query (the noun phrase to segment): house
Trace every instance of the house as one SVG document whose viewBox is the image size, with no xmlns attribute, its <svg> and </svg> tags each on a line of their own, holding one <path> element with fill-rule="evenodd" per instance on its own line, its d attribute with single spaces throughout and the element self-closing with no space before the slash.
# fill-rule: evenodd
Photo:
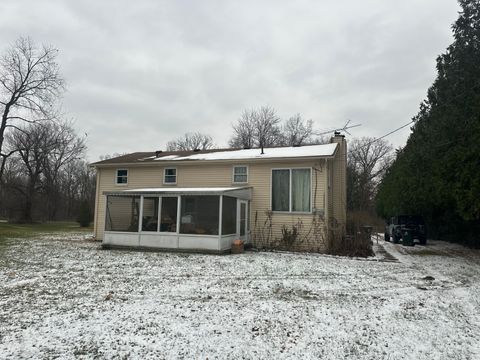
<svg viewBox="0 0 480 360">
<path fill-rule="evenodd" d="M 228 252 L 234 239 L 241 239 L 257 247 L 322 252 L 327 249 L 328 241 L 334 241 L 345 234 L 346 214 L 346 139 L 336 132 L 329 144 L 294 147 L 279 147 L 259 149 L 236 149 L 166 152 L 139 152 L 121 156 L 91 164 L 97 169 L 97 180 L 94 229 L 96 239 L 101 240 L 104 247 L 134 247 L 214 252 Z"/>
</svg>

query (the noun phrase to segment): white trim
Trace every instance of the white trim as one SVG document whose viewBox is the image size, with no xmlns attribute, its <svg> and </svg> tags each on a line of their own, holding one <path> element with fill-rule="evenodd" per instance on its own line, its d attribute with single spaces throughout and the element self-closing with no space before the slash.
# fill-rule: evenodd
<svg viewBox="0 0 480 360">
<path fill-rule="evenodd" d="M 312 202 L 313 190 L 312 192 L 313 184 L 313 180 L 312 175 L 313 167 L 283 167 L 281 168 L 271 168 L 270 175 L 270 209 L 273 213 L 284 214 L 296 214 L 300 215 L 303 214 L 305 215 L 313 213 L 313 206 Z M 304 211 L 292 211 L 292 169 L 309 169 L 311 177 L 310 180 L 310 210 L 306 212 Z M 289 211 L 283 211 L 273 210 L 273 202 L 272 204 L 273 198 L 273 170 L 289 170 Z"/>
<path fill-rule="evenodd" d="M 178 170 L 177 167 L 165 167 L 163 170 L 163 184 L 166 185 L 176 185 L 177 183 L 178 174 Z M 166 176 L 166 171 L 168 170 L 175 170 L 175 182 L 167 182 L 165 181 L 167 174 Z M 168 175 L 171 176 L 173 175 Z"/>
<path fill-rule="evenodd" d="M 249 166 L 247 165 L 233 165 L 232 168 L 232 184 L 248 184 L 249 180 Z M 239 168 L 241 167 L 245 167 L 246 169 L 246 174 L 240 174 L 242 175 L 246 175 L 247 181 L 245 182 L 239 182 L 235 181 L 235 168 Z"/>
<path fill-rule="evenodd" d="M 245 200 L 237 199 L 237 217 L 236 221 L 237 223 L 237 227 L 236 225 L 237 231 L 236 236 L 240 237 L 239 238 L 248 242 L 249 241 L 248 224 L 249 211 L 248 200 Z M 245 233 L 243 236 L 244 239 L 242 239 L 241 230 L 241 203 L 245 204 L 245 230 L 244 228 Z"/>
<path fill-rule="evenodd" d="M 138 229 L 138 233 L 142 232 L 143 220 L 143 213 L 144 195 L 140 196 L 139 213 Z"/>
<path fill-rule="evenodd" d="M 127 168 L 116 168 L 115 171 L 114 184 L 117 186 L 128 186 L 129 169 Z M 127 171 L 127 175 L 126 176 L 127 182 L 125 183 L 118 183 L 118 171 Z"/>
</svg>

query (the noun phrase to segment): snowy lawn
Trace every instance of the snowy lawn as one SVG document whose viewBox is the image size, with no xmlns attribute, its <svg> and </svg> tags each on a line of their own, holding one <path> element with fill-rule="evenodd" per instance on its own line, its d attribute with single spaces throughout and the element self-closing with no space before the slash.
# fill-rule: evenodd
<svg viewBox="0 0 480 360">
<path fill-rule="evenodd" d="M 0 358 L 134 358 L 239 359 L 243 358 L 408 359 L 480 359 L 480 253 L 438 241 L 426 247 L 404 248 L 400 245 L 379 242 L 397 261 L 360 260 L 310 254 L 270 253 L 249 253 L 228 256 L 101 250 L 98 243 L 83 240 L 85 235 L 64 234 L 37 238 L 3 240 L 0 244 Z"/>
</svg>

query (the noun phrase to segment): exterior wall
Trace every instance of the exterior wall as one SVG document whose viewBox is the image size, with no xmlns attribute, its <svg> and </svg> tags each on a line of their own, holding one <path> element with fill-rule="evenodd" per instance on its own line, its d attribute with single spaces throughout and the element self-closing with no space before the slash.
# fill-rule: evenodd
<svg viewBox="0 0 480 360">
<path fill-rule="evenodd" d="M 106 197 L 102 195 L 104 191 L 114 191 L 130 189 L 161 187 L 217 187 L 252 186 L 252 200 L 250 204 L 250 237 L 254 246 L 263 247 L 271 247 L 303 251 L 324 251 L 326 247 L 326 224 L 325 217 L 331 213 L 341 218 L 341 208 L 328 198 L 340 190 L 333 186 L 331 194 L 327 191 L 328 176 L 327 171 L 327 160 L 320 158 L 315 160 L 265 161 L 248 161 L 232 163 L 211 163 L 205 162 L 176 164 L 172 167 L 177 168 L 177 183 L 173 185 L 163 184 L 163 168 L 172 166 L 172 164 L 163 163 L 143 165 L 122 166 L 118 168 L 128 168 L 128 185 L 115 185 L 116 167 L 103 167 L 98 169 L 98 180 L 95 222 L 95 238 L 100 241 L 104 238 Z M 275 168 L 312 168 L 312 213 L 285 213 L 271 212 L 271 171 Z M 248 165 L 248 184 L 234 184 L 232 179 L 233 165 Z M 293 244 L 283 241 L 282 229 L 285 225 L 290 231 L 296 225 L 301 232 Z M 233 239 L 225 239 L 221 247 L 227 246 Z M 327 201 L 333 206 L 332 210 L 327 209 Z"/>
<path fill-rule="evenodd" d="M 332 214 L 331 227 L 336 233 L 335 235 L 344 236 L 346 231 L 346 210 L 347 206 L 346 189 L 346 179 L 347 157 L 347 147 L 345 138 L 341 135 L 338 135 L 332 138 L 332 142 L 337 142 L 339 145 L 336 156 L 332 161 L 332 175 L 333 179 L 332 184 L 332 192 L 331 196 L 332 202 Z"/>
</svg>

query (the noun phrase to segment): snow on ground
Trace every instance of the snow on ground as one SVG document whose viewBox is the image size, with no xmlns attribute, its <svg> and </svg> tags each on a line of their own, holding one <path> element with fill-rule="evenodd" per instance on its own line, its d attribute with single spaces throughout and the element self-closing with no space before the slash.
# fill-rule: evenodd
<svg viewBox="0 0 480 360">
<path fill-rule="evenodd" d="M 98 243 L 84 240 L 82 235 L 65 235 L 33 239 L 8 240 L 0 244 L 0 358 L 167 358 L 240 359 L 244 358 L 371 359 L 480 359 L 480 252 L 441 242 L 425 247 L 406 248 L 381 241 L 378 245 L 400 261 L 378 261 L 382 256 L 367 260 L 351 259 L 311 254 L 249 252 L 241 255 L 211 255 L 101 250 Z"/>
</svg>

